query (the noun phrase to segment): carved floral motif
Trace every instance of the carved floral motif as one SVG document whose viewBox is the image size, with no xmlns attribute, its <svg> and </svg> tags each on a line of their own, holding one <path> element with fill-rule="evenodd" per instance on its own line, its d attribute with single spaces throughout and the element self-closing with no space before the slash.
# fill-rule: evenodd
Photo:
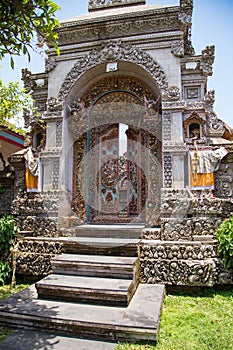
<svg viewBox="0 0 233 350">
<path fill-rule="evenodd" d="M 184 41 L 182 40 L 177 40 L 179 41 L 175 41 L 171 43 L 171 52 L 175 55 L 173 56 L 179 57 L 183 57 L 184 55 Z"/>
</svg>

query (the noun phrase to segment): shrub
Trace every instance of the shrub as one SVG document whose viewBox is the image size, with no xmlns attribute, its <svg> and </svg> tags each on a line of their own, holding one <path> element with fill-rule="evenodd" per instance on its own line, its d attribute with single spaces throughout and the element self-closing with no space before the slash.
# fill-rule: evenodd
<svg viewBox="0 0 233 350">
<path fill-rule="evenodd" d="M 11 257 L 11 253 L 14 247 L 15 242 L 16 240 L 18 229 L 15 225 L 14 221 L 14 217 L 9 215 L 4 215 L 0 220 L 0 284 L 4 284 L 9 280 L 11 273 L 12 267 L 11 269 L 11 265 L 9 262 Z"/>
<path fill-rule="evenodd" d="M 218 241 L 218 250 L 223 261 L 224 266 L 227 268 L 233 268 L 233 217 L 232 215 L 229 219 L 221 223 L 220 227 L 217 229 L 216 233 L 216 237 Z"/>
</svg>

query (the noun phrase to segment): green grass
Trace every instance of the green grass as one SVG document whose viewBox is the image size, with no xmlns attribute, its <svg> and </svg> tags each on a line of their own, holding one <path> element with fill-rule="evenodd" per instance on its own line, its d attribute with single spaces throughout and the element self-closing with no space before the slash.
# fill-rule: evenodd
<svg viewBox="0 0 233 350">
<path fill-rule="evenodd" d="M 10 285 L 0 286 L 0 301 L 10 296 L 15 293 L 19 292 L 19 291 L 28 287 L 28 284 L 19 284 L 12 288 Z M 0 342 L 4 340 L 6 337 L 12 333 L 12 330 L 8 328 L 0 326 Z"/>
<path fill-rule="evenodd" d="M 160 328 L 159 339 L 157 345 L 141 345 L 123 344 L 118 346 L 117 350 L 233 350 L 233 287 L 229 290 L 225 290 L 219 291 L 215 289 L 205 289 L 196 296 L 182 295 L 177 295 L 168 294 L 165 299 Z"/>
</svg>

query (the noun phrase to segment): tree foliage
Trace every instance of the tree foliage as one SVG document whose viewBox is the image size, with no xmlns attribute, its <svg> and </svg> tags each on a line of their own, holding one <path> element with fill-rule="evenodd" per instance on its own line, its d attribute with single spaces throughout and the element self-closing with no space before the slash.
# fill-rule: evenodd
<svg viewBox="0 0 233 350">
<path fill-rule="evenodd" d="M 32 110 L 33 106 L 33 101 L 30 95 L 25 92 L 25 89 L 20 88 L 19 82 L 11 82 L 6 85 L 5 86 L 0 78 L 0 123 L 6 123 L 6 121 L 10 121 L 18 116 L 23 109 L 27 109 Z"/>
<path fill-rule="evenodd" d="M 11 54 L 11 66 L 14 67 L 14 61 L 12 55 L 19 55 L 23 54 L 28 55 L 30 61 L 30 57 L 29 48 L 34 48 L 33 39 L 35 39 L 35 34 L 37 34 L 38 40 L 37 45 L 40 46 L 47 44 L 54 46 L 58 53 L 58 48 L 56 43 L 57 37 L 56 28 L 59 24 L 58 20 L 55 17 L 55 12 L 60 9 L 58 5 L 52 1 L 48 0 L 0 0 L 0 60 L 7 54 Z"/>
</svg>

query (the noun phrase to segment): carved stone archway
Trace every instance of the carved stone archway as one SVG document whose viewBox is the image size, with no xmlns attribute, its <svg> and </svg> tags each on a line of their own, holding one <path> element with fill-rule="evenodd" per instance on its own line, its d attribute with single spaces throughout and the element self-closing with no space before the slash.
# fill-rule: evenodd
<svg viewBox="0 0 233 350">
<path fill-rule="evenodd" d="M 121 41 L 112 41 L 98 49 L 93 49 L 91 52 L 87 54 L 75 64 L 71 70 L 67 75 L 62 85 L 58 95 L 59 99 L 65 99 L 70 93 L 75 84 L 84 73 L 98 65 L 109 62 L 118 61 L 124 61 L 128 62 L 133 63 L 141 67 L 150 74 L 157 84 L 160 89 L 162 94 L 168 87 L 168 82 L 165 74 L 161 66 L 147 53 L 140 49 L 128 44 L 124 45 Z"/>
</svg>

